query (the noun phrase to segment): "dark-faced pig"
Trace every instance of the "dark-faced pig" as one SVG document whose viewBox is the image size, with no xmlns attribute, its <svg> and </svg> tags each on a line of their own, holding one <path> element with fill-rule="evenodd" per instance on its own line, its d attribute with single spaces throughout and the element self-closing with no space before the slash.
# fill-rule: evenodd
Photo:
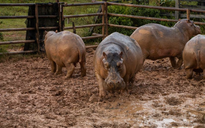
<svg viewBox="0 0 205 128">
<path fill-rule="evenodd" d="M 143 64 L 143 55 L 140 46 L 136 43 L 134 39 L 132 39 L 128 36 L 115 32 L 110 35 L 103 40 L 98 46 L 95 53 L 94 58 L 95 74 L 98 80 L 99 88 L 99 96 L 105 96 L 106 90 L 125 90 L 129 83 L 133 83 L 134 82 L 135 74 L 139 71 Z"/>
<path fill-rule="evenodd" d="M 190 40 L 189 40 L 185 46 L 184 50 L 183 51 L 183 55 L 184 65 L 186 73 L 187 78 L 191 79 L 192 77 L 193 71 L 198 72 L 203 72 L 203 76 L 205 79 L 205 36 L 203 35 L 198 34 L 198 35 L 194 37 Z"/>
<path fill-rule="evenodd" d="M 183 62 L 182 57 L 182 52 L 187 41 L 192 37 L 202 32 L 200 30 L 200 27 L 194 24 L 194 22 L 186 19 L 182 19 L 177 22 L 173 27 L 167 27 L 159 24 L 155 24 L 153 23 L 144 25 L 138 28 L 132 33 L 130 37 L 136 40 L 139 44 L 141 48 L 144 55 L 144 59 L 149 59 L 153 60 L 160 59 L 165 57 L 169 57 L 173 68 L 180 68 Z M 179 59 L 177 63 L 176 64 L 175 57 Z"/>
<path fill-rule="evenodd" d="M 49 31 L 45 36 L 45 41 L 44 39 L 45 44 L 45 48 L 47 56 L 51 63 L 51 71 L 56 74 L 58 74 L 62 72 L 62 67 L 66 67 L 67 71 L 67 73 L 66 78 L 67 78 L 71 77 L 75 67 L 78 62 L 80 63 L 81 69 L 81 76 L 85 76 L 86 75 L 86 71 L 85 64 L 86 63 L 85 54 L 86 54 L 85 45 L 83 41 L 79 35 L 78 37 L 78 35 L 68 31 L 64 31 L 56 33 L 53 31 Z"/>
</svg>

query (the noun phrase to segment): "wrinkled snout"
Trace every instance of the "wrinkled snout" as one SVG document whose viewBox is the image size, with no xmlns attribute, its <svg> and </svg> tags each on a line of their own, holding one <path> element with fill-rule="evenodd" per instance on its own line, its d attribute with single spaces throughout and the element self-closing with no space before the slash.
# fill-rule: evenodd
<svg viewBox="0 0 205 128">
<path fill-rule="evenodd" d="M 120 90 L 125 88 L 125 86 L 126 86 L 124 81 L 122 77 L 121 79 L 121 76 L 118 74 L 109 74 L 107 78 L 105 80 L 106 85 L 107 85 L 106 89 L 109 90 Z"/>
<path fill-rule="evenodd" d="M 201 31 L 200 26 L 196 25 L 195 26 L 196 35 L 199 34 L 201 34 Z"/>
</svg>

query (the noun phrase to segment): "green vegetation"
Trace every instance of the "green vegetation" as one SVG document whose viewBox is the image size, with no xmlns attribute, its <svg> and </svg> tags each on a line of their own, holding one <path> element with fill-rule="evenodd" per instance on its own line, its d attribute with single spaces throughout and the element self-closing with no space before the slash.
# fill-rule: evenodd
<svg viewBox="0 0 205 128">
<path fill-rule="evenodd" d="M 134 23 L 133 23 L 132 19 L 124 17 L 110 17 L 109 19 L 109 23 L 113 24 L 122 25 L 133 26 Z M 108 12 L 112 13 L 123 14 L 129 14 L 130 16 L 131 12 L 131 11 L 129 7 L 119 6 L 109 6 L 108 8 Z M 116 31 L 122 33 L 126 35 L 132 35 L 130 34 L 134 31 L 133 30 L 122 28 L 110 27 L 109 29 L 109 33 L 115 32 Z"/>
</svg>

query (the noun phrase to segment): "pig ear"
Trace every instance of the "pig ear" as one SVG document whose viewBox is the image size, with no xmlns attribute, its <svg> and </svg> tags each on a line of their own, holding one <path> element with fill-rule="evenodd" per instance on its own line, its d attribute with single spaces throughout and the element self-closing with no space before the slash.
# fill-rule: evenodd
<svg viewBox="0 0 205 128">
<path fill-rule="evenodd" d="M 122 52 L 119 54 L 122 59 L 123 52 Z"/>
<path fill-rule="evenodd" d="M 45 37 L 48 32 L 46 31 L 44 31 L 43 35 L 43 39 L 45 39 Z"/>
<path fill-rule="evenodd" d="M 180 21 L 181 21 L 181 19 L 177 20 Z"/>
<path fill-rule="evenodd" d="M 106 57 L 107 57 L 106 53 L 104 52 L 103 51 L 103 56 Z"/>
<path fill-rule="evenodd" d="M 44 32 L 44 36 L 45 35 L 49 32 L 45 30 Z"/>
</svg>

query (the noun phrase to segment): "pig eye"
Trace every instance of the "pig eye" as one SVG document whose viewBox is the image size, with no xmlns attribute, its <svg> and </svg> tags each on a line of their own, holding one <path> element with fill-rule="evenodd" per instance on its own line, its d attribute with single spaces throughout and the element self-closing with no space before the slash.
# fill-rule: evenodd
<svg viewBox="0 0 205 128">
<path fill-rule="evenodd" d="M 118 62 L 117 63 L 117 67 L 120 67 L 122 64 L 122 62 L 120 61 Z"/>
<path fill-rule="evenodd" d="M 106 68 L 109 68 L 109 63 L 107 62 L 105 62 L 104 65 Z"/>
</svg>

